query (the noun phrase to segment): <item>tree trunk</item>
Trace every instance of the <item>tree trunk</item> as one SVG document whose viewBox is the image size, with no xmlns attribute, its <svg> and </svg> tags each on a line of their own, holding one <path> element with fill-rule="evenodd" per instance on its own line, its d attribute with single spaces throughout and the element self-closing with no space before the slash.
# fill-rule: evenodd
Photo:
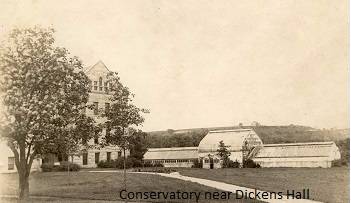
<svg viewBox="0 0 351 203">
<path fill-rule="evenodd" d="M 28 201 L 29 193 L 29 174 L 26 169 L 19 169 L 18 173 L 19 175 L 19 201 L 22 202 L 26 202 L 27 199 Z"/>
</svg>

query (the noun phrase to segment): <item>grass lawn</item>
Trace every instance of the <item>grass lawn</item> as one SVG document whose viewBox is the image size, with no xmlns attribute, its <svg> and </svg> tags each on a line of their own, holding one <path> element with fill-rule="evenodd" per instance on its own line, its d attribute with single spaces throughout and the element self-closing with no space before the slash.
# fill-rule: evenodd
<svg viewBox="0 0 351 203">
<path fill-rule="evenodd" d="M 304 188 L 310 188 L 310 198 L 313 199 L 325 202 L 336 203 L 344 203 L 349 202 L 349 167 L 335 167 L 326 169 L 320 168 L 257 168 L 259 169 L 252 168 L 218 169 L 213 170 L 203 169 L 177 169 L 182 175 L 213 180 L 262 190 L 274 192 L 290 190 L 300 190 Z"/>
<path fill-rule="evenodd" d="M 83 171 L 81 172 L 71 172 L 69 176 L 66 172 L 32 173 L 30 177 L 30 195 L 35 196 L 39 196 L 51 198 L 57 198 L 62 202 L 79 202 L 79 199 L 84 200 L 107 200 L 121 200 L 119 194 L 123 187 L 123 174 L 114 172 L 98 173 L 96 172 L 92 173 Z M 140 192 L 150 191 L 161 192 L 176 192 L 177 190 L 189 192 L 201 192 L 202 195 L 205 192 L 222 192 L 212 188 L 193 183 L 180 180 L 153 175 L 143 174 L 128 174 L 127 177 L 128 181 L 127 186 L 127 191 Z M 0 174 L 0 180 L 3 183 L 0 187 L 0 194 L 5 195 L 17 194 L 18 180 L 17 174 Z M 148 200 L 148 202 L 196 202 L 195 198 L 191 200 L 172 200 L 163 198 L 158 200 Z M 245 201 L 237 200 L 233 198 L 228 201 L 212 200 L 205 200 L 204 196 L 200 196 L 200 202 L 255 202 L 246 200 Z M 45 199 L 42 199 L 38 202 L 45 202 Z"/>
</svg>

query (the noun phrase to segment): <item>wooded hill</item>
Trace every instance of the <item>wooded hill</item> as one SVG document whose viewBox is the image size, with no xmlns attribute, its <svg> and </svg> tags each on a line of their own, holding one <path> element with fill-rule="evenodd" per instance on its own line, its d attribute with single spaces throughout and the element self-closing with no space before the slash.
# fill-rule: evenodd
<svg viewBox="0 0 351 203">
<path fill-rule="evenodd" d="M 315 128 L 304 126 L 291 125 L 287 126 L 245 126 L 237 127 L 239 126 L 222 127 L 200 128 L 188 129 L 174 130 L 170 129 L 165 131 L 158 131 L 148 132 L 147 140 L 148 146 L 152 148 L 171 147 L 186 147 L 197 146 L 202 139 L 209 131 L 214 130 L 226 130 L 244 128 L 250 128 L 254 130 L 259 136 L 262 140 L 264 144 L 287 143 L 308 142 L 329 141 L 333 141 L 337 142 L 349 138 L 349 129 L 313 129 Z"/>
</svg>

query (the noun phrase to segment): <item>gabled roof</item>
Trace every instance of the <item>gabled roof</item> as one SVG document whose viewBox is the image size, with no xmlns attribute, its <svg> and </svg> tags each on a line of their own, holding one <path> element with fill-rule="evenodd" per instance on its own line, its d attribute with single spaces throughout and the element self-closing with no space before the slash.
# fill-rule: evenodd
<svg viewBox="0 0 351 203">
<path fill-rule="evenodd" d="M 95 64 L 96 65 L 90 66 L 83 68 L 83 70 L 85 73 L 89 73 L 92 69 L 97 68 L 103 68 L 107 70 L 109 73 L 110 71 L 104 63 L 100 60 Z"/>
<path fill-rule="evenodd" d="M 178 159 L 197 159 L 198 157 L 198 148 L 196 147 L 177 147 L 173 148 L 150 148 L 144 155 L 144 160 L 151 160 Z"/>
<path fill-rule="evenodd" d="M 291 158 L 312 157 L 328 157 L 334 159 L 340 159 L 340 153 L 338 148 L 334 142 L 309 142 L 307 143 L 299 143 L 277 144 L 267 144 L 262 146 L 254 156 L 254 158 Z"/>
<path fill-rule="evenodd" d="M 210 131 L 201 141 L 199 145 L 199 152 L 203 152 L 216 151 L 218 148 L 219 142 L 222 141 L 229 149 L 233 151 L 242 149 L 245 139 L 246 138 L 251 135 L 255 136 L 256 138 L 260 140 L 260 139 L 255 132 L 251 129 L 235 129 L 233 130 L 228 130 Z"/>
</svg>

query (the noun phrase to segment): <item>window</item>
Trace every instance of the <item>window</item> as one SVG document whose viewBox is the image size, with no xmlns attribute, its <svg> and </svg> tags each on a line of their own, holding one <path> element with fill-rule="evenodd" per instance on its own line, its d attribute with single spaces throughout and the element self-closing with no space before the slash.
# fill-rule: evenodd
<svg viewBox="0 0 351 203">
<path fill-rule="evenodd" d="M 97 115 L 98 113 L 98 102 L 94 102 L 93 105 L 94 103 L 94 115 Z"/>
<path fill-rule="evenodd" d="M 107 152 L 107 161 L 109 162 L 111 159 L 111 152 Z"/>
<path fill-rule="evenodd" d="M 101 88 L 102 84 L 102 77 L 100 77 L 99 80 L 99 85 Z"/>
<path fill-rule="evenodd" d="M 95 162 L 96 164 L 99 163 L 99 158 L 100 154 L 101 153 L 97 152 L 95 154 Z"/>
<path fill-rule="evenodd" d="M 101 85 L 99 88 L 99 91 L 103 91 L 103 87 Z"/>
<path fill-rule="evenodd" d="M 88 153 L 83 153 L 83 165 L 87 165 L 88 163 Z"/>
<path fill-rule="evenodd" d="M 15 161 L 15 157 L 8 157 L 8 170 L 14 170 Z"/>
<path fill-rule="evenodd" d="M 105 103 L 105 114 L 108 114 L 110 109 L 110 103 Z"/>
<path fill-rule="evenodd" d="M 122 156 L 122 152 L 120 150 L 118 153 L 118 158 L 120 158 Z"/>
</svg>

